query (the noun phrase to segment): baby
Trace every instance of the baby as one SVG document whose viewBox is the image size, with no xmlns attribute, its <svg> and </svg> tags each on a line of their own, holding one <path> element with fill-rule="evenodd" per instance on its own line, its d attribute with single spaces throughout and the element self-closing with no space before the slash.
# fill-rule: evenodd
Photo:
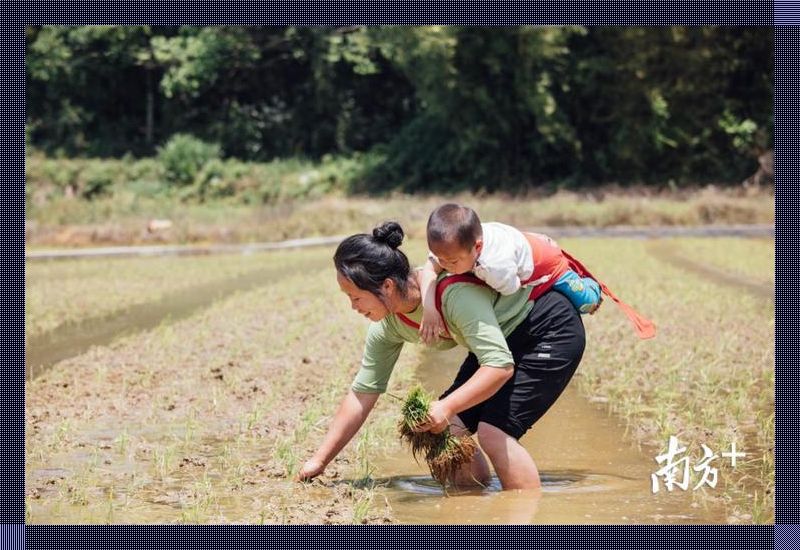
<svg viewBox="0 0 800 550">
<path fill-rule="evenodd" d="M 430 344 L 441 334 L 445 334 L 446 329 L 435 306 L 435 281 L 443 270 L 451 274 L 460 274 L 471 272 L 501 294 L 508 295 L 518 291 L 521 286 L 531 286 L 534 297 L 551 288 L 565 295 L 580 313 L 594 313 L 602 302 L 601 289 L 623 308 L 635 325 L 640 337 L 649 338 L 655 334 L 653 323 L 641 317 L 631 308 L 617 299 L 606 287 L 593 278 L 581 264 L 558 247 L 555 241 L 542 234 L 524 233 L 510 226 L 499 223 L 481 223 L 477 214 L 470 208 L 454 204 L 446 204 L 434 210 L 428 220 L 427 237 L 430 254 L 422 271 L 421 288 L 423 299 L 423 318 L 420 327 L 420 336 L 424 342 Z"/>
</svg>

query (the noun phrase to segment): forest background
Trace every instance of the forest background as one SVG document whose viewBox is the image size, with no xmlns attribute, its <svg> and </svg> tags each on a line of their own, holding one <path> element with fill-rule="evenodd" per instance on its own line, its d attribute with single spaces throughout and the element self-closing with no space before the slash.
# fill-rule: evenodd
<svg viewBox="0 0 800 550">
<path fill-rule="evenodd" d="M 215 27 L 143 27 L 32 27 L 27 30 L 27 200 L 29 209 L 64 195 L 94 200 L 123 186 L 139 195 L 177 194 L 183 201 L 200 202 L 223 197 L 241 204 L 260 204 L 337 192 L 344 194 L 494 192 L 518 193 L 590 188 L 611 183 L 675 190 L 704 184 L 737 185 L 758 169 L 758 157 L 771 149 L 773 132 L 773 32 L 772 28 L 700 27 L 619 28 L 553 27 L 349 27 L 345 28 Z"/>
</svg>

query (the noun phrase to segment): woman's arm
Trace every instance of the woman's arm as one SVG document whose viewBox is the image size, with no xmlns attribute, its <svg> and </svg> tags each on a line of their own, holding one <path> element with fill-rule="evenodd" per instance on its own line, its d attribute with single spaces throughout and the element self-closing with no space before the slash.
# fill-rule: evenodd
<svg viewBox="0 0 800 550">
<path fill-rule="evenodd" d="M 496 316 L 493 306 L 496 293 L 485 287 L 463 283 L 454 285 L 448 289 L 444 297 L 443 309 L 452 332 L 458 334 L 471 352 L 475 354 L 481 366 L 463 385 L 442 400 L 431 404 L 428 422 L 421 428 L 437 433 L 447 428 L 447 420 L 454 415 L 491 397 L 513 376 L 514 360 Z"/>
<path fill-rule="evenodd" d="M 513 363 L 500 368 L 493 366 L 482 366 L 460 387 L 442 400 L 442 404 L 454 415 L 486 400 L 496 393 L 513 375 L 514 369 Z"/>
<path fill-rule="evenodd" d="M 323 441 L 319 448 L 309 460 L 303 466 L 297 476 L 298 481 L 308 480 L 322 473 L 329 462 L 334 458 L 359 430 L 373 408 L 379 397 L 380 393 L 368 393 L 356 392 L 351 389 L 343 399 L 338 409 Z"/>
<path fill-rule="evenodd" d="M 417 428 L 420 431 L 430 431 L 434 433 L 439 433 L 448 427 L 449 419 L 460 412 L 484 401 L 496 393 L 513 375 L 513 365 L 509 364 L 501 368 L 490 366 L 482 366 L 460 387 L 442 400 L 431 402 L 428 416 L 428 420 Z"/>
</svg>

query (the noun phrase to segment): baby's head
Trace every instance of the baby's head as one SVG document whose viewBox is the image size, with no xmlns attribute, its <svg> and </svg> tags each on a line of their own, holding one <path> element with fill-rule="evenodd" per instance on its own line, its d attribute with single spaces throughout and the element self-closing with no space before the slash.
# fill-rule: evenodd
<svg viewBox="0 0 800 550">
<path fill-rule="evenodd" d="M 427 238 L 429 250 L 436 256 L 441 267 L 452 274 L 460 274 L 472 271 L 483 247 L 483 237 L 480 219 L 474 210 L 468 207 L 452 204 L 445 204 L 435 209 L 430 215 L 427 226 Z"/>
</svg>

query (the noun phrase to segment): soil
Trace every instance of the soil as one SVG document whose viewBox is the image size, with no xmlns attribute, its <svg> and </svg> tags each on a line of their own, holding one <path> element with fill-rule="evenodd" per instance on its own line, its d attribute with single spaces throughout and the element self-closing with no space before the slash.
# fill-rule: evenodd
<svg viewBox="0 0 800 550">
<path fill-rule="evenodd" d="M 391 509 L 368 487 L 354 482 L 360 473 L 353 444 L 339 456 L 319 479 L 307 485 L 293 481 L 294 472 L 317 446 L 336 404 L 346 389 L 363 342 L 363 322 L 345 308 L 328 308 L 336 288 L 314 289 L 310 282 L 335 281 L 332 272 L 329 277 L 300 277 L 234 296 L 193 317 L 100 347 L 61 363 L 28 384 L 26 395 L 28 521 L 34 523 L 145 523 L 184 522 L 215 523 L 380 523 L 392 521 Z M 356 514 L 357 504 L 365 499 L 372 502 L 367 513 Z M 289 317 L 304 320 L 302 327 L 287 331 Z M 318 418 L 309 417 L 309 410 L 318 410 Z M 111 520 L 105 510 L 116 510 Z"/>
</svg>

